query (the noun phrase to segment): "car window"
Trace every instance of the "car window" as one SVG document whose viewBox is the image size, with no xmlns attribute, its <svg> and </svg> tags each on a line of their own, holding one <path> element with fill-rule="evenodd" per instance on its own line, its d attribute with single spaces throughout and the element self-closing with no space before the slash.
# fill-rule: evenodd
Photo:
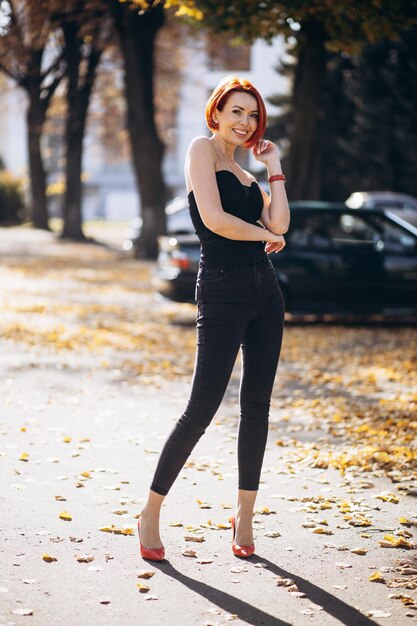
<svg viewBox="0 0 417 626">
<path fill-rule="evenodd" d="M 416 239 L 404 229 L 387 218 L 373 213 L 365 216 L 336 211 L 332 212 L 317 211 L 301 215 L 297 215 L 287 236 L 288 240 L 293 247 L 316 249 L 356 247 L 356 248 L 373 246 L 377 250 L 384 250 L 388 252 L 401 252 L 407 250 L 414 250 L 416 245 Z"/>
<path fill-rule="evenodd" d="M 288 241 L 295 247 L 301 248 L 308 247 L 329 248 L 331 243 L 327 233 L 323 227 L 322 215 L 317 213 L 308 213 L 304 215 L 297 215 L 292 224 L 289 232 L 287 236 Z"/>
<path fill-rule="evenodd" d="M 397 252 L 415 249 L 417 238 L 414 237 L 403 228 L 383 216 L 373 215 L 369 217 L 370 222 L 378 229 L 384 250 L 390 252 Z"/>
<path fill-rule="evenodd" d="M 360 216 L 349 213 L 345 213 L 335 216 L 331 223 L 331 237 L 334 244 L 353 244 L 351 245 L 371 244 L 379 240 L 380 236 L 377 228 Z"/>
<path fill-rule="evenodd" d="M 358 216 L 346 213 L 316 211 L 318 212 L 308 214 L 301 219 L 297 221 L 291 229 L 290 240 L 292 245 L 297 247 L 326 248 L 332 248 L 347 244 L 358 245 L 365 243 L 372 243 L 379 239 L 377 230 L 370 224 Z"/>
</svg>

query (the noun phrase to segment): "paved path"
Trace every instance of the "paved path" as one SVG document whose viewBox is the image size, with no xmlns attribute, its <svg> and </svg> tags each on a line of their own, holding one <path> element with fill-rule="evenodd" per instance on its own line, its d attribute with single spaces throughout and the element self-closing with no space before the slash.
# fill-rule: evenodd
<svg viewBox="0 0 417 626">
<path fill-rule="evenodd" d="M 99 367 L 97 354 L 80 351 L 32 350 L 26 343 L 0 339 L 0 504 L 1 522 L 0 625 L 27 624 L 42 626 L 96 624 L 122 626 L 205 626 L 232 623 L 271 626 L 317 624 L 321 626 L 386 624 L 390 626 L 415 623 L 417 613 L 389 594 L 417 595 L 414 590 L 389 588 L 386 584 L 369 581 L 369 576 L 379 570 L 388 582 L 400 577 L 400 561 L 416 561 L 416 550 L 381 548 L 378 543 L 387 533 L 406 528 L 398 523 L 401 516 L 416 520 L 416 498 L 402 493 L 384 475 L 341 473 L 331 468 L 322 469 L 288 461 L 287 448 L 275 443 L 294 434 L 275 400 L 271 415 L 271 426 L 254 520 L 256 555 L 248 560 L 238 559 L 231 553 L 231 531 L 228 519 L 235 505 L 237 477 L 236 439 L 238 416 L 235 381 L 209 430 L 197 446 L 165 502 L 162 515 L 162 535 L 168 559 L 159 565 L 141 560 L 135 530 L 133 536 L 99 531 L 100 527 L 136 528 L 136 516 L 141 508 L 163 441 L 185 405 L 190 380 L 142 384 L 125 380 L 116 366 Z M 371 527 L 353 526 L 346 521 L 346 510 L 372 520 Z M 307 438 L 319 440 L 330 436 L 324 431 L 308 430 L 308 417 L 299 420 Z M 374 497 L 386 491 L 399 496 L 397 505 Z M 144 569 L 155 573 L 149 580 L 137 577 Z M 202 543 L 184 540 L 185 535 L 205 538 Z M 291 578 L 295 586 L 278 585 L 282 578 Z M 138 591 L 138 582 L 150 586 L 147 593 Z M 95 557 L 85 564 L 77 560 L 80 556 Z M 62 512 L 70 513 L 71 522 L 59 518 Z M 195 550 L 196 557 L 183 556 L 185 550 Z M 42 559 L 46 553 L 57 560 L 49 563 Z M 365 547 L 366 556 L 350 551 Z M 17 615 L 15 611 L 30 610 L 32 615 Z M 24 254 L 28 244 L 23 243 L 18 254 Z M 333 534 L 312 532 L 320 528 Z M 52 245 L 48 234 L 43 244 Z"/>
</svg>

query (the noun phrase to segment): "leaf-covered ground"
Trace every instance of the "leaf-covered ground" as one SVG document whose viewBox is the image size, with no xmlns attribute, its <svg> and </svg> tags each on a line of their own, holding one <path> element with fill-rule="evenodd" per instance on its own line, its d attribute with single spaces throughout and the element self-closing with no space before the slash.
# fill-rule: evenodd
<svg viewBox="0 0 417 626">
<path fill-rule="evenodd" d="M 18 255 L 5 247 L 2 261 L 0 315 L 0 331 L 5 340 L 29 345 L 33 351 L 68 351 L 79 354 L 95 353 L 99 367 L 117 369 L 125 381 L 160 385 L 176 379 L 189 380 L 193 372 L 195 341 L 194 305 L 171 303 L 157 296 L 153 285 L 154 265 L 149 262 L 137 262 L 117 252 L 92 245 L 80 245 L 49 241 L 44 250 L 24 242 L 26 233 L 22 231 L 22 249 Z M 312 464 L 317 467 L 335 467 L 343 473 L 347 468 L 387 473 L 394 482 L 408 482 L 417 475 L 417 330 L 412 325 L 305 324 L 288 322 L 286 327 L 281 361 L 272 405 L 280 410 L 282 422 L 290 422 L 283 437 L 276 444 L 288 448 L 288 461 Z M 307 436 L 306 431 L 321 429 L 330 435 L 324 445 Z M 239 375 L 238 362 L 233 377 L 236 387 Z"/>
<path fill-rule="evenodd" d="M 386 527 L 372 518 L 383 507 L 394 507 L 417 492 L 417 333 L 413 325 L 295 323 L 288 319 L 271 409 L 270 434 L 278 457 L 275 466 L 265 468 L 264 482 L 272 472 L 299 479 L 316 470 L 318 483 L 329 484 L 326 472 L 337 472 L 347 498 L 330 485 L 327 494 L 291 495 L 291 490 L 274 496 L 280 501 L 292 503 L 305 518 L 299 522 L 303 530 L 318 535 L 333 535 L 336 531 L 331 515 L 339 518 L 338 532 L 358 530 L 363 541 L 373 541 L 378 551 L 399 553 L 396 565 L 384 569 L 373 567 L 369 572 L 369 586 L 377 583 L 398 589 L 392 597 L 412 616 L 416 611 L 417 572 L 415 555 L 417 515 L 410 510 Z M 116 250 L 99 246 L 56 242 L 51 235 L 15 229 L 0 232 L 0 322 L 1 346 L 10 354 L 15 349 L 27 353 L 34 376 L 43 362 L 55 363 L 57 368 L 102 373 L 117 384 L 133 388 L 140 385 L 159 392 L 188 384 L 193 372 L 195 340 L 195 306 L 172 303 L 157 296 L 153 285 L 154 263 L 132 260 Z M 134 526 L 114 523 L 114 515 L 129 517 L 134 500 L 127 498 L 115 504 L 112 518 L 97 526 L 97 530 L 112 535 L 134 535 Z M 235 436 L 240 366 L 239 358 L 225 399 L 233 420 L 218 418 L 226 436 Z M 202 526 L 184 525 L 185 539 L 194 548 L 205 533 L 230 527 L 211 517 Z M 328 550 L 350 552 L 337 563 L 340 570 L 352 567 L 350 553 L 359 558 L 366 555 L 368 547 L 333 542 L 331 537 L 326 544 Z M 223 480 L 222 463 L 199 463 L 191 458 L 185 470 L 201 476 L 205 471 Z M 61 524 L 73 524 L 74 510 L 63 496 L 55 494 Z M 276 575 L 275 584 L 298 597 L 303 597 L 296 580 Z M 98 479 L 99 470 L 86 469 L 76 477 L 76 490 Z M 33 456 L 30 449 L 16 449 L 16 459 L 29 475 Z M 181 554 L 188 560 L 197 559 L 198 564 L 209 568 L 213 558 L 204 558 L 188 546 Z M 79 437 L 74 458 L 91 445 L 88 438 Z M 76 440 L 74 432 L 62 433 L 60 444 L 72 446 Z M 391 481 L 391 489 L 378 491 L 373 484 L 386 477 Z M 53 545 L 39 557 L 54 567 Z M 152 581 L 138 582 L 138 592 L 145 596 L 152 587 Z M 77 563 L 91 563 L 95 555 L 82 553 L 76 556 Z M 23 436 L 30 427 L 23 416 L 18 426 Z M 257 517 L 276 513 L 267 506 L 257 510 Z M 319 611 L 313 604 L 299 612 L 307 616 Z M 389 618 L 375 607 L 368 617 Z M 155 572 L 142 571 L 138 579 L 150 579 Z M 124 485 L 116 484 L 105 487 L 110 492 L 122 489 Z M 212 505 L 200 498 L 198 508 L 209 509 Z M 247 570 L 237 567 L 234 583 Z M 171 519 L 171 527 L 182 528 L 182 522 Z M 374 508 L 363 497 L 371 492 Z M 38 443 L 48 435 L 39 430 Z M 6 425 L 3 434 L 10 436 L 10 425 Z M 265 536 L 273 539 L 281 536 L 276 532 Z M 152 456 L 156 450 L 144 450 Z M 47 463 L 59 462 L 50 457 Z"/>
</svg>

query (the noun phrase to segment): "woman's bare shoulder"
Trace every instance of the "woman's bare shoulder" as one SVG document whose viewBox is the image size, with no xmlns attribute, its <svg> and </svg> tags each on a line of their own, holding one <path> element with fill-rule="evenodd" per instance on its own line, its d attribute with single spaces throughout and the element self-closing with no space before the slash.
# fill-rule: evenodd
<svg viewBox="0 0 417 626">
<path fill-rule="evenodd" d="M 210 154 L 214 158 L 214 152 L 213 148 L 212 143 L 209 137 L 203 136 L 199 136 L 194 138 L 190 144 L 188 151 L 188 154 L 194 156 L 202 156 L 206 157 Z"/>
</svg>

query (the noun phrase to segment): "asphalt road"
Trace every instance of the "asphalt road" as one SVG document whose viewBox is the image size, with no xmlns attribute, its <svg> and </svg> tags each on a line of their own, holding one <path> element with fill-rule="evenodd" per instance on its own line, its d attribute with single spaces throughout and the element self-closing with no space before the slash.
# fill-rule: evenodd
<svg viewBox="0 0 417 626">
<path fill-rule="evenodd" d="M 149 385 L 125 380 L 117 367 L 100 368 L 96 353 L 71 351 L 33 350 L 25 344 L 3 338 L 0 342 L 0 529 L 1 533 L 0 626 L 29 623 L 35 626 L 83 625 L 209 626 L 229 623 L 274 626 L 303 626 L 307 624 L 363 626 L 378 624 L 390 626 L 415 623 L 417 613 L 391 594 L 416 597 L 416 591 L 368 580 L 377 571 L 388 583 L 400 577 L 401 562 L 416 563 L 416 549 L 379 547 L 385 535 L 406 528 L 399 523 L 400 516 L 416 521 L 416 498 L 401 491 L 384 475 L 358 474 L 288 462 L 285 449 L 275 443 L 291 432 L 276 402 L 271 411 L 270 432 L 254 519 L 256 555 L 245 561 L 232 555 L 229 518 L 236 504 L 238 407 L 233 389 L 226 397 L 214 421 L 196 448 L 163 504 L 161 533 L 168 559 L 158 565 L 140 559 L 135 517 L 141 509 L 163 442 L 186 403 L 190 381 L 168 380 Z M 370 527 L 354 526 L 346 521 L 346 509 L 372 520 Z M 397 494 L 398 504 L 377 498 L 379 493 Z M 329 436 L 326 430 L 308 432 L 319 442 Z M 100 531 L 113 527 L 133 535 Z M 150 579 L 137 577 L 145 570 L 154 572 Z M 416 543 L 415 526 L 407 529 Z M 186 550 L 195 550 L 196 557 L 184 556 Z M 351 551 L 359 548 L 367 550 L 363 555 Z M 138 582 L 150 587 L 140 592 Z M 61 519 L 60 514 L 69 513 L 70 520 Z M 57 559 L 46 563 L 44 554 Z M 190 535 L 203 542 L 185 540 Z M 303 424 L 308 431 L 308 415 Z"/>
</svg>

